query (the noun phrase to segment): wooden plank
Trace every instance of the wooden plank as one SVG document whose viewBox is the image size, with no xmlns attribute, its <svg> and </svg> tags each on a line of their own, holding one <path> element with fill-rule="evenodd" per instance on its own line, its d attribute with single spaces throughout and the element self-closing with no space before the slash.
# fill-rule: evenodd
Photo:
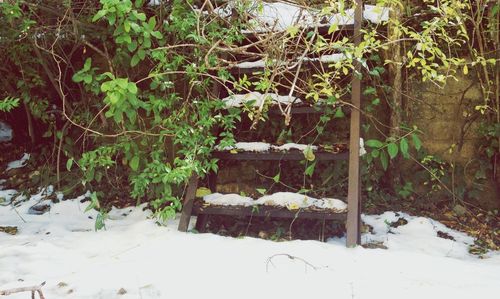
<svg viewBox="0 0 500 299">
<path fill-rule="evenodd" d="M 194 173 L 190 178 L 188 184 L 183 205 L 181 216 L 179 223 L 178 230 L 183 232 L 187 231 L 192 213 L 193 204 L 196 193 L 196 191 L 198 184 L 198 176 Z"/>
<path fill-rule="evenodd" d="M 222 151 L 216 151 L 218 152 L 213 152 L 212 156 L 221 160 L 247 160 L 288 161 L 300 161 L 305 159 L 303 152 L 299 151 L 279 152 L 243 152 L 233 153 Z M 340 160 L 347 160 L 349 156 L 348 152 L 335 153 L 323 152 L 315 152 L 315 160 L 327 161 Z"/>
<path fill-rule="evenodd" d="M 192 211 L 193 215 L 198 215 L 199 218 L 202 215 L 216 215 L 239 216 L 266 217 L 281 218 L 285 218 L 289 219 L 300 218 L 324 220 L 333 220 L 344 221 L 346 218 L 346 213 L 336 213 L 331 210 L 315 210 L 309 209 L 289 210 L 283 207 L 269 206 L 259 206 L 258 208 L 241 206 L 225 206 L 213 205 L 203 206 L 203 201 L 196 201 Z"/>
<path fill-rule="evenodd" d="M 359 76 L 354 75 L 352 82 L 352 103 L 354 107 L 351 112 L 349 158 L 349 171 L 348 194 L 348 211 L 346 227 L 347 227 L 347 237 L 346 244 L 349 248 L 360 244 L 360 214 L 361 200 L 360 192 L 361 188 L 360 175 L 360 159 L 359 155 L 360 151 L 360 128 L 361 122 L 360 118 L 361 100 L 361 81 Z M 357 47 L 361 41 L 361 30 L 363 10 L 363 0 L 356 0 L 355 18 L 354 27 L 354 43 Z M 354 72 L 360 74 L 361 72 L 361 66 L 359 62 L 355 60 Z"/>
</svg>

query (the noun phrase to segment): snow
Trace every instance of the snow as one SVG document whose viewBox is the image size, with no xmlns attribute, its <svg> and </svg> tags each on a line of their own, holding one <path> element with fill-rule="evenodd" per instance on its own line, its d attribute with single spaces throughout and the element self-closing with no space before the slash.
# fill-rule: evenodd
<svg viewBox="0 0 500 299">
<path fill-rule="evenodd" d="M 302 194 L 287 192 L 278 192 L 270 195 L 266 195 L 262 197 L 257 200 L 257 204 L 271 206 L 280 206 L 289 208 L 306 208 L 311 206 L 314 200 L 314 199 L 306 195 Z"/>
<path fill-rule="evenodd" d="M 307 61 L 319 61 L 323 63 L 331 63 L 341 61 L 346 59 L 347 58 L 345 54 L 335 53 L 333 54 L 329 54 L 323 55 L 318 58 L 313 58 L 305 57 L 304 60 Z"/>
<path fill-rule="evenodd" d="M 364 146 L 364 139 L 362 138 L 360 138 L 360 151 L 359 155 L 362 156 L 366 154 L 367 154 L 367 152 Z"/>
<path fill-rule="evenodd" d="M 257 152 L 265 152 L 270 150 L 279 151 L 288 151 L 294 149 L 298 150 L 303 151 L 310 146 L 313 151 L 318 150 L 318 147 L 314 145 L 303 144 L 291 143 L 287 143 L 279 146 L 261 142 L 238 142 L 233 146 L 228 146 L 222 148 L 217 146 L 216 148 L 217 150 L 228 151 L 236 149 L 240 151 Z M 363 138 L 360 138 L 360 156 L 364 156 L 367 152 L 364 146 L 364 142 Z"/>
<path fill-rule="evenodd" d="M 373 233 L 363 235 L 363 242 L 382 242 L 393 250 L 410 252 L 415 251 L 434 256 L 443 256 L 461 259 L 471 258 L 468 252 L 468 246 L 474 244 L 474 239 L 466 234 L 448 228 L 441 223 L 428 218 L 411 216 L 405 213 L 386 212 L 380 215 L 363 215 L 363 222 L 373 227 Z M 396 222 L 400 217 L 409 222 L 404 225 L 394 228 L 390 227 L 388 223 Z M 440 238 L 437 234 L 439 231 L 445 233 L 454 238 L 454 240 Z M 425 247 L 418 244 L 432 244 L 432 246 Z"/>
<path fill-rule="evenodd" d="M 275 145 L 272 145 L 271 147 L 272 149 L 278 151 L 284 151 L 297 150 L 304 151 L 306 148 L 311 147 L 312 150 L 315 151 L 319 148 L 318 147 L 314 145 L 303 144 L 291 143 L 287 143 L 279 146 Z"/>
<path fill-rule="evenodd" d="M 265 61 L 261 59 L 260 60 L 247 62 L 241 62 L 236 65 L 236 67 L 243 69 L 248 68 L 264 68 L 265 66 Z"/>
<path fill-rule="evenodd" d="M 277 151 L 284 151 L 297 150 L 304 151 L 309 145 L 314 152 L 318 147 L 313 145 L 292 143 L 287 143 L 280 146 L 262 142 L 238 142 L 233 146 L 228 146 L 222 148 L 218 146 L 216 148 L 217 150 L 226 151 L 234 150 L 250 152 L 266 152 L 270 150 Z"/>
<path fill-rule="evenodd" d="M 348 58 L 345 54 L 337 53 L 331 54 L 326 54 L 319 57 L 309 58 L 311 57 L 304 57 L 302 61 L 319 61 L 323 63 L 331 63 L 340 61 L 344 60 Z M 241 69 L 252 68 L 263 68 L 266 66 L 266 62 L 262 59 L 248 62 L 248 61 L 237 63 L 236 67 Z M 272 65 L 275 66 L 280 66 L 278 65 L 285 66 L 287 63 L 287 61 L 282 61 L 272 60 Z M 364 67 L 367 62 L 363 62 Z M 276 63 L 279 62 L 279 64 Z"/>
<path fill-rule="evenodd" d="M 313 204 L 316 208 L 325 209 L 330 209 L 335 210 L 338 212 L 343 212 L 347 210 L 347 204 L 343 201 L 338 199 L 332 198 L 322 198 L 314 201 Z"/>
<path fill-rule="evenodd" d="M 161 0 L 150 0 L 147 5 L 150 6 L 159 6 L 161 4 Z"/>
<path fill-rule="evenodd" d="M 12 129 L 7 123 L 0 121 L 0 142 L 6 142 L 11 141 L 13 136 L 12 131 L 13 133 Z"/>
<path fill-rule="evenodd" d="M 252 0 L 247 2 L 249 5 L 247 9 L 248 14 L 252 17 L 248 22 L 246 32 L 252 32 L 283 31 L 293 26 L 314 27 L 320 27 L 329 26 L 335 24 L 340 25 L 352 25 L 354 22 L 354 9 L 346 9 L 344 14 L 334 14 L 329 16 L 322 14 L 320 10 L 308 9 L 288 2 L 278 1 L 270 3 L 261 1 Z M 365 4 L 363 14 L 364 19 L 376 24 L 383 22 L 388 20 L 389 10 L 388 8 Z M 233 0 L 227 5 L 216 9 L 215 13 L 221 17 L 225 18 L 230 16 L 232 8 L 236 5 Z"/>
<path fill-rule="evenodd" d="M 229 146 L 221 148 L 222 147 L 217 146 L 216 149 L 218 150 L 225 151 L 236 150 L 252 152 L 265 152 L 270 150 L 271 146 L 269 143 L 259 142 L 238 142 L 233 146 Z"/>
<path fill-rule="evenodd" d="M 20 160 L 16 160 L 8 163 L 7 167 L 7 171 L 12 169 L 21 168 L 25 166 L 30 157 L 30 154 L 26 153 L 24 153 Z"/>
<path fill-rule="evenodd" d="M 322 209 L 332 209 L 338 212 L 345 212 L 347 208 L 347 204 L 340 200 L 332 198 L 327 198 L 317 199 L 303 194 L 288 192 L 279 192 L 272 194 L 263 196 L 256 200 L 248 197 L 237 194 L 225 194 L 215 193 L 204 196 L 203 199 L 206 203 L 210 204 L 226 206 L 235 206 L 239 205 L 248 206 L 256 206 L 260 205 L 285 207 L 292 210 L 303 208 L 307 208 L 314 207 Z"/>
<path fill-rule="evenodd" d="M 210 204 L 217 205 L 238 206 L 236 205 L 245 206 L 250 206 L 254 205 L 254 201 L 252 198 L 236 194 L 228 194 L 215 193 L 204 196 L 203 198 L 205 202 Z"/>
<path fill-rule="evenodd" d="M 6 189 L 8 190 L 0 190 L 0 205 L 9 204 L 12 199 L 18 192 L 16 190 L 10 189 Z M 3 187 L 4 186 L 0 186 L 2 189 Z"/>
<path fill-rule="evenodd" d="M 95 211 L 83 212 L 88 203 L 80 203 L 85 196 L 53 204 L 49 212 L 42 215 L 31 215 L 26 212 L 43 197 L 40 193 L 14 209 L 10 206 L 0 206 L 0 226 L 17 226 L 18 232 L 15 236 L 0 232 L 0 290 L 47 283 L 42 289 L 46 298 L 67 298 L 78 299 L 101 298 L 140 298 L 145 299 L 168 298 L 185 298 L 188 291 L 189 297 L 228 298 L 319 298 L 360 299 L 377 298 L 392 299 L 451 298 L 455 299 L 476 298 L 497 298 L 500 291 L 500 252 L 491 252 L 482 260 L 464 251 L 472 239 L 431 219 L 387 212 L 381 215 L 366 215 L 362 218 L 374 227 L 373 233 L 363 235 L 363 240 L 372 239 L 382 240 L 388 249 L 345 248 L 345 239 L 332 239 L 325 243 L 314 241 L 298 241 L 276 242 L 246 237 L 232 238 L 208 234 L 181 233 L 176 230 L 178 221 L 169 221 L 166 226 L 160 226 L 144 206 L 112 210 L 104 231 L 94 232 Z M 400 218 L 408 219 L 408 224 L 390 229 L 386 223 Z M 456 241 L 435 238 L 438 228 L 455 237 Z M 24 299 L 29 297 L 29 293 L 18 293 L 5 297 L 9 299 Z M 118 291 L 123 288 L 126 293 L 119 296 Z"/>
<path fill-rule="evenodd" d="M 221 100 L 225 103 L 227 108 L 232 107 L 239 107 L 250 101 L 254 101 L 252 105 L 255 107 L 260 107 L 264 101 L 270 101 L 271 104 L 292 104 L 292 103 L 296 104 L 301 103 L 300 99 L 292 96 L 288 96 L 280 95 L 272 93 L 267 93 L 263 94 L 258 92 L 252 92 L 245 94 L 237 94 L 231 95 Z"/>
</svg>

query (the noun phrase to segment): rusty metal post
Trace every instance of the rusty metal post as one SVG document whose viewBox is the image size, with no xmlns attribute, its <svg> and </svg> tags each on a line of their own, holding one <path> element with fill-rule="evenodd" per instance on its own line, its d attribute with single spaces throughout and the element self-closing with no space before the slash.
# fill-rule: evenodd
<svg viewBox="0 0 500 299">
<path fill-rule="evenodd" d="M 351 112 L 350 127 L 349 158 L 349 171 L 348 194 L 348 212 L 346 225 L 347 231 L 347 239 L 346 244 L 349 248 L 360 244 L 360 229 L 361 223 L 360 219 L 361 209 L 361 195 L 360 166 L 360 127 L 361 123 L 360 119 L 361 99 L 361 65 L 359 61 L 354 61 L 354 72 L 352 76 L 352 91 L 351 100 L 354 107 Z M 361 43 L 361 28 L 363 20 L 363 0 L 356 0 L 356 4 L 354 20 L 354 45 L 357 46 Z"/>
</svg>

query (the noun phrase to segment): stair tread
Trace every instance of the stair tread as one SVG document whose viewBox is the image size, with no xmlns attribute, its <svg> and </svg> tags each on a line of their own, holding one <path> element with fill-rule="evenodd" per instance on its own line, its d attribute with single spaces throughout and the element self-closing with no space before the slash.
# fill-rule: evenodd
<svg viewBox="0 0 500 299">
<path fill-rule="evenodd" d="M 196 200 L 194 203 L 192 213 L 194 215 L 223 215 L 242 216 L 265 217 L 288 218 L 307 218 L 314 219 L 337 220 L 346 220 L 346 212 L 338 212 L 332 209 L 319 209 L 307 208 L 290 210 L 285 207 L 277 206 L 258 206 L 258 208 L 250 206 L 236 206 L 214 205 L 207 205 L 201 200 Z"/>
</svg>

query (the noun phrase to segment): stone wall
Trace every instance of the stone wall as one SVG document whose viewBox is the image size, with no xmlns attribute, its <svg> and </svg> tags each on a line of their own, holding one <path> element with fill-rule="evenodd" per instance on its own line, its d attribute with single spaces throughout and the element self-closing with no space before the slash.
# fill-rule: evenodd
<svg viewBox="0 0 500 299">
<path fill-rule="evenodd" d="M 475 111 L 475 106 L 485 103 L 478 82 L 473 76 L 456 75 L 456 79 L 449 79 L 443 87 L 430 82 L 424 82 L 414 79 L 409 81 L 409 89 L 406 101 L 409 123 L 417 125 L 419 129 L 423 131 L 422 138 L 425 149 L 432 155 L 437 156 L 462 167 L 467 166 L 464 171 L 457 173 L 457 181 L 471 187 L 475 162 L 479 154 L 480 142 L 480 136 L 478 132 L 480 116 L 478 111 Z M 499 191 L 500 181 L 497 176 L 496 181 L 491 180 L 482 186 L 483 190 L 481 198 L 477 203 L 487 209 L 500 209 L 500 195 Z"/>
</svg>

